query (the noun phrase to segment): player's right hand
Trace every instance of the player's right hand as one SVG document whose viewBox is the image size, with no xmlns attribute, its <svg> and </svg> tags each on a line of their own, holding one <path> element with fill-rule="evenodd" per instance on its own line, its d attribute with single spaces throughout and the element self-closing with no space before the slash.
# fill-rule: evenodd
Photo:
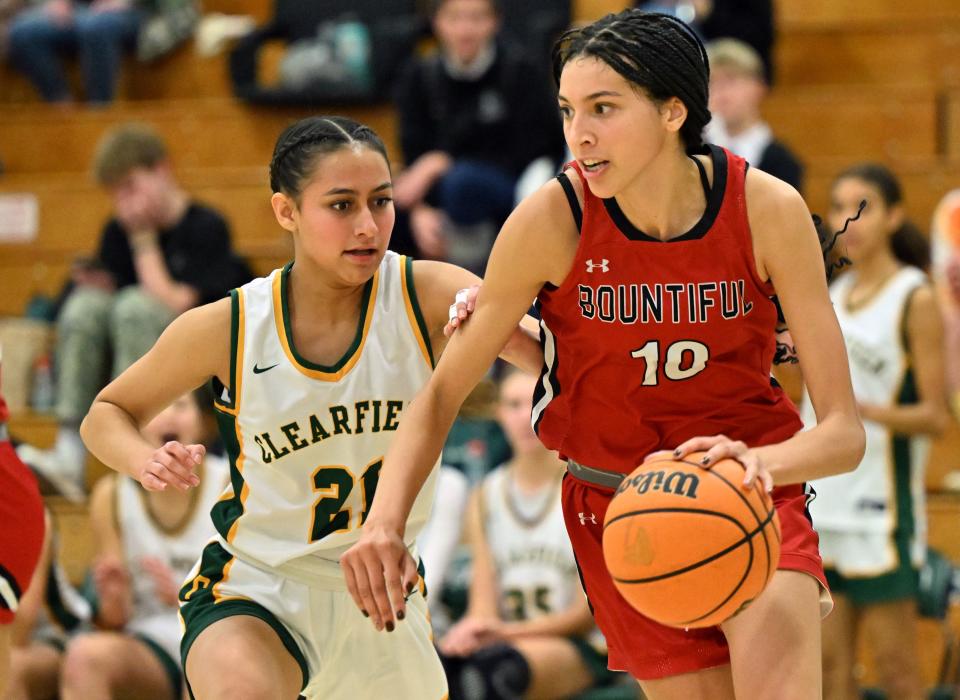
<svg viewBox="0 0 960 700">
<path fill-rule="evenodd" d="M 150 455 L 145 462 L 138 466 L 134 475 L 144 488 L 150 491 L 163 491 L 169 484 L 182 491 L 186 491 L 200 483 L 195 471 L 196 467 L 202 462 L 205 454 L 205 447 L 200 444 L 184 445 L 177 441 L 169 441 Z"/>
<path fill-rule="evenodd" d="M 481 288 L 481 284 L 475 284 L 469 288 L 459 290 L 456 295 L 454 303 L 449 308 L 449 314 L 448 321 L 443 330 L 445 336 L 450 337 L 460 325 L 468 319 L 475 309 L 477 299 Z"/>
<path fill-rule="evenodd" d="M 378 631 L 393 631 L 397 620 L 404 620 L 406 596 L 415 590 L 419 576 L 416 564 L 400 534 L 394 529 L 371 522 L 369 518 L 363 529 L 360 539 L 339 558 L 343 570 L 348 590 L 355 603 L 364 615 L 369 617 Z"/>
</svg>

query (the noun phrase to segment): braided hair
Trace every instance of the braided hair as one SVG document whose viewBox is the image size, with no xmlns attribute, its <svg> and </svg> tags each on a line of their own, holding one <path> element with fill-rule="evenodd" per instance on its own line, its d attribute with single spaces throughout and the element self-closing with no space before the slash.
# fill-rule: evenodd
<svg viewBox="0 0 960 700">
<path fill-rule="evenodd" d="M 316 167 L 319 156 L 327 155 L 344 147 L 361 145 L 371 149 L 382 155 L 389 168 L 389 161 L 384 143 L 372 128 L 351 119 L 339 116 L 313 116 L 296 122 L 285 129 L 278 137 L 270 164 L 270 185 L 273 192 L 281 192 L 293 198 L 298 204 L 305 183 L 311 178 Z"/>
<path fill-rule="evenodd" d="M 681 99 L 689 113 L 679 133 L 688 154 L 698 151 L 703 147 L 702 131 L 711 118 L 708 103 L 709 63 L 703 43 L 687 25 L 670 15 L 629 9 L 616 14 L 610 14 L 587 26 L 566 31 L 554 45 L 552 58 L 554 79 L 559 86 L 562 71 L 567 62 L 577 57 L 586 56 L 598 58 L 656 102 L 662 102 L 672 97 Z"/>
</svg>

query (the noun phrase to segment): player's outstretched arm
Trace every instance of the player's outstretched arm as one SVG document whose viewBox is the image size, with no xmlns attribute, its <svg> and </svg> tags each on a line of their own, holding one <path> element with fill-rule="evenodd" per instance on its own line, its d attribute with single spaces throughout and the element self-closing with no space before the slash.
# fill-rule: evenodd
<svg viewBox="0 0 960 700">
<path fill-rule="evenodd" d="M 492 251 L 483 290 L 471 319 L 449 342 L 430 381 L 406 410 L 399 429 L 384 460 L 377 491 L 360 541 L 340 558 L 349 591 L 360 608 L 370 615 L 378 629 L 392 629 L 394 618 L 404 614 L 404 591 L 415 582 L 415 567 L 402 542 L 406 520 L 414 500 L 441 451 L 446 436 L 465 397 L 482 378 L 545 282 L 559 283 L 567 273 L 569 264 L 558 251 L 557 239 L 565 229 L 575 227 L 562 191 L 558 183 L 550 183 L 520 204 L 505 224 Z"/>
<path fill-rule="evenodd" d="M 106 465 L 137 480 L 148 490 L 164 490 L 169 484 L 184 491 L 199 483 L 193 469 L 203 460 L 203 445 L 185 445 L 172 441 L 157 449 L 141 436 L 139 429 L 178 397 L 216 376 L 229 387 L 230 321 L 231 311 L 229 298 L 185 312 L 173 321 L 147 353 L 100 392 L 81 426 L 81 435 L 88 449 Z"/>
<path fill-rule="evenodd" d="M 782 443 L 756 449 L 757 455 L 779 484 L 801 482 L 853 470 L 859 463 L 865 448 L 865 435 L 854 399 L 847 355 L 840 328 L 829 297 L 819 241 L 806 205 L 798 193 L 786 184 L 759 171 L 751 170 L 747 180 L 747 196 L 750 224 L 753 231 L 760 276 L 769 276 L 775 288 L 794 341 L 808 391 L 818 419 L 817 426 Z"/>
</svg>

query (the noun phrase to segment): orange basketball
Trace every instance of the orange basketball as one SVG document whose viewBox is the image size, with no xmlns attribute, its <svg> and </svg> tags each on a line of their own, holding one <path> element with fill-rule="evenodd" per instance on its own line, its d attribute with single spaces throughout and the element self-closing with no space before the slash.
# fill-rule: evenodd
<svg viewBox="0 0 960 700">
<path fill-rule="evenodd" d="M 607 509 L 604 525 L 603 548 L 606 565 L 620 593 L 640 613 L 663 624 L 684 629 L 717 625 L 749 605 L 762 591 L 778 566 L 780 550 L 780 525 L 772 500 L 758 481 L 749 491 L 743 487 L 744 466 L 732 459 L 723 460 L 706 470 L 697 465 L 703 453 L 695 453 L 680 461 L 661 459 L 645 462 L 623 481 Z"/>
</svg>

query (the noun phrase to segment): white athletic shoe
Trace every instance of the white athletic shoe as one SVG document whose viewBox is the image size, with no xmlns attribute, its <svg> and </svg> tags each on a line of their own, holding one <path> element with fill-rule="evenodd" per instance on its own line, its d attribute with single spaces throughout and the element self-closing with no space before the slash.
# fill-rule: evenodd
<svg viewBox="0 0 960 700">
<path fill-rule="evenodd" d="M 16 448 L 17 456 L 34 471 L 41 483 L 41 492 L 50 491 L 65 498 L 73 503 L 83 503 L 87 496 L 84 485 L 84 464 L 71 464 L 54 450 L 42 450 L 32 445 L 22 444 Z M 50 487 L 44 490 L 44 484 Z"/>
</svg>

